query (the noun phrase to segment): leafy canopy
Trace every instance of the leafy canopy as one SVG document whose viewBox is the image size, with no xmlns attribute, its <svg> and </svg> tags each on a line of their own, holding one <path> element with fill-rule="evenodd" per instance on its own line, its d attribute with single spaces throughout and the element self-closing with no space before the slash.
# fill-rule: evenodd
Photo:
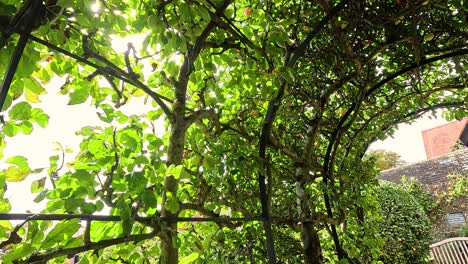
<svg viewBox="0 0 468 264">
<path fill-rule="evenodd" d="M 386 170 L 399 166 L 406 164 L 406 161 L 402 160 L 400 156 L 396 153 L 394 152 L 381 149 L 376 149 L 378 150 L 373 150 L 366 154 L 368 158 L 374 159 L 376 164 L 377 169 L 382 170 Z"/>
<path fill-rule="evenodd" d="M 448 118 L 461 118 L 467 114 L 467 11 L 460 0 L 430 1 L 228 1 L 217 0 L 119 1 L 57 0 L 47 2 L 46 10 L 53 8 L 56 18 L 42 20 L 43 24 L 32 33 L 2 110 L 5 120 L 0 133 L 2 146 L 18 133 L 27 134 L 48 124 L 49 115 L 36 105 L 47 92 L 43 87 L 56 75 L 66 80 L 59 92 L 68 98 L 69 104 L 91 104 L 105 125 L 82 128 L 77 134 L 82 141 L 73 161 L 61 166 L 65 149 L 51 157 L 45 177 L 33 183 L 31 191 L 37 193 L 36 202 L 46 201 L 45 214 L 26 219 L 25 223 L 14 227 L 5 221 L 0 224 L 4 262 L 43 262 L 62 263 L 67 256 L 80 254 L 82 263 L 147 262 L 176 263 L 262 262 L 268 257 L 274 263 L 273 254 L 284 263 L 298 263 L 298 256 L 306 263 L 380 263 L 383 243 L 376 241 L 377 226 L 372 224 L 380 217 L 373 187 L 377 184 L 374 163 L 363 157 L 370 143 L 392 133 L 398 123 L 411 121 L 425 113 L 444 107 Z M 7 214 L 12 209 L 3 189 L 10 181 L 20 181 L 35 171 L 24 157 L 2 157 L 10 165 L 0 172 L 0 209 Z M 142 115 L 128 114 L 118 108 L 142 96 L 150 109 Z M 137 43 L 128 43 L 125 53 L 112 49 L 112 43 L 124 36 L 143 36 L 142 48 L 137 50 Z M 0 61 L 7 62 L 13 53 L 18 34 L 12 34 L 0 52 Z M 4 0 L 0 7 L 1 15 L 11 15 L 22 6 L 18 1 Z M 8 63 L 0 63 L 0 72 L 5 72 Z M 109 212 L 109 216 L 99 218 L 95 215 Z M 206 217 L 206 223 L 192 217 Z"/>
</svg>

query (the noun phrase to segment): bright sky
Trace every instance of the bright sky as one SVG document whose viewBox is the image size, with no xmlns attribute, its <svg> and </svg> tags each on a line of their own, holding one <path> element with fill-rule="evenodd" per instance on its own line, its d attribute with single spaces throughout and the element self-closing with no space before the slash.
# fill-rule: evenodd
<svg viewBox="0 0 468 264">
<path fill-rule="evenodd" d="M 53 142 L 59 142 L 65 148 L 69 147 L 75 151 L 79 150 L 80 137 L 76 135 L 76 131 L 80 130 L 83 126 L 95 126 L 100 125 L 104 126 L 107 124 L 100 120 L 96 114 L 96 109 L 89 102 L 79 105 L 68 105 L 68 96 L 58 95 L 59 87 L 63 84 L 63 80 L 57 77 L 46 86 L 47 94 L 40 97 L 42 102 L 32 107 L 41 107 L 50 117 L 48 126 L 45 128 L 35 126 L 32 134 L 28 135 L 19 134 L 12 139 L 7 137 L 7 145 L 4 151 L 5 157 L 20 155 L 27 158 L 29 165 L 32 169 L 45 168 L 49 167 L 49 156 L 61 154 L 55 150 L 56 146 Z M 5 195 L 10 201 L 13 209 L 12 212 L 19 213 L 24 213 L 27 209 L 33 213 L 39 212 L 45 207 L 44 203 L 37 204 L 32 201 L 36 196 L 31 194 L 30 187 L 32 182 L 46 176 L 46 172 L 35 175 L 29 175 L 23 182 L 17 183 L 8 183 L 8 189 Z M 113 41 L 112 48 L 119 53 L 124 53 L 127 49 L 127 43 L 132 42 L 136 50 L 140 50 L 145 35 L 135 35 Z M 122 106 L 119 110 L 128 114 L 140 114 L 146 111 L 149 106 L 143 106 L 143 98 L 136 98 L 129 102 L 128 105 Z M 66 154 L 66 160 L 71 161 L 77 153 L 75 152 L 71 154 Z M 0 169 L 3 169 L 9 165 L 0 163 Z M 51 184 L 47 179 L 46 184 Z"/>
<path fill-rule="evenodd" d="M 436 119 L 428 113 L 412 124 L 400 124 L 393 137 L 390 137 L 383 141 L 377 141 L 371 145 L 370 149 L 383 149 L 395 152 L 400 155 L 402 159 L 410 163 L 421 161 L 426 159 L 426 155 L 423 143 L 422 133 L 421 132 L 425 130 L 449 123 L 450 122 L 441 117 L 439 112 Z"/>
<path fill-rule="evenodd" d="M 35 125 L 33 132 L 29 135 L 19 134 L 13 138 L 6 138 L 7 145 L 4 151 L 5 157 L 20 155 L 27 158 L 29 165 L 32 169 L 45 168 L 49 167 L 49 157 L 61 153 L 55 150 L 56 146 L 53 142 L 59 142 L 65 148 L 69 147 L 75 151 L 71 154 L 66 154 L 66 160 L 70 161 L 77 153 L 82 138 L 75 133 L 85 126 L 107 126 L 108 124 L 100 120 L 96 114 L 96 108 L 88 102 L 80 105 L 68 105 L 68 95 L 64 96 L 58 94 L 59 81 L 56 81 L 46 87 L 48 94 L 40 97 L 42 101 L 40 104 L 33 104 L 33 107 L 40 107 L 50 116 L 49 123 L 45 129 Z M 44 205 L 38 205 L 31 201 L 37 196 L 30 194 L 30 187 L 32 182 L 45 176 L 45 173 L 34 175 L 30 175 L 23 182 L 15 183 L 8 183 L 8 190 L 4 198 L 9 198 L 12 205 L 12 212 L 19 213 L 24 213 L 27 209 L 34 213 L 38 212 L 43 209 Z M 128 105 L 122 106 L 119 110 L 127 114 L 142 114 L 150 107 L 149 104 L 144 105 L 143 98 L 137 98 L 130 101 Z M 0 168 L 3 169 L 8 165 L 0 163 Z M 47 179 L 46 183 L 51 184 Z"/>
</svg>

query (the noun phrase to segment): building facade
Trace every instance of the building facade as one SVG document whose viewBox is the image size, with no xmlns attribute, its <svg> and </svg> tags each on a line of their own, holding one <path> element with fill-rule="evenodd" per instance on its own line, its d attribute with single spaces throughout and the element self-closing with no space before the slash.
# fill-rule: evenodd
<svg viewBox="0 0 468 264">
<path fill-rule="evenodd" d="M 452 152 L 456 144 L 463 144 L 464 146 L 468 146 L 468 118 L 464 118 L 463 120 L 451 122 L 447 124 L 423 131 L 422 130 L 422 135 L 427 158 L 428 159 L 433 159 Z"/>
</svg>

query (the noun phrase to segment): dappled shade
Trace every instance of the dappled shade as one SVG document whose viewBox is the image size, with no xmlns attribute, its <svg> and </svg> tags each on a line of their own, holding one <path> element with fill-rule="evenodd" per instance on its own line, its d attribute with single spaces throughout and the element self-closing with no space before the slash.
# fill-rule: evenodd
<svg viewBox="0 0 468 264">
<path fill-rule="evenodd" d="M 16 227 L 7 221 L 0 224 L 2 259 L 5 263 L 61 262 L 78 253 L 82 263 L 209 263 L 215 259 L 218 263 L 288 263 L 370 263 L 381 259 L 386 253 L 378 224 L 382 217 L 376 191 L 378 183 L 375 160 L 364 157 L 371 142 L 390 135 L 398 124 L 442 108 L 449 119 L 467 116 L 467 80 L 466 11 L 460 0 L 436 1 L 224 1 L 220 0 L 186 1 L 39 1 L 27 0 L 23 2 L 9 1 L 0 5 L 0 17 L 8 22 L 1 28 L 0 72 L 5 73 L 0 95 L 3 103 L 0 139 L 1 149 L 18 134 L 29 134 L 48 125 L 49 116 L 37 102 L 50 91 L 43 88 L 56 75 L 65 79 L 59 93 L 67 97 L 70 105 L 91 104 L 103 125 L 84 127 L 75 133 L 82 141 L 77 149 L 70 150 L 58 144 L 47 168 L 31 168 L 26 156 L 1 157 L 5 166 L 0 172 L 0 209 L 3 219 L 24 218 Z M 35 173 L 41 176 L 30 188 L 37 202 L 46 202 L 46 208 L 38 215 L 16 215 L 5 193 L 9 183 L 22 181 Z M 138 97 L 143 97 L 148 111 L 138 115 L 125 112 L 120 108 Z M 139 50 L 137 43 L 128 43 L 122 53 L 113 49 L 113 42 L 137 34 L 144 37 Z M 420 259 L 422 251 L 414 250 L 416 259 Z"/>
</svg>

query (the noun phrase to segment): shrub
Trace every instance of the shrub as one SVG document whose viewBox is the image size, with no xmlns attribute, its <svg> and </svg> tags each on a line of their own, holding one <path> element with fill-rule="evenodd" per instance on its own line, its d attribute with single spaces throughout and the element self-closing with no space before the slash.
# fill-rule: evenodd
<svg viewBox="0 0 468 264">
<path fill-rule="evenodd" d="M 438 210 L 437 204 L 430 192 L 425 189 L 420 182 L 419 182 L 414 178 L 407 178 L 403 176 L 401 179 L 402 187 L 405 191 L 413 196 L 417 202 L 421 205 L 427 216 L 435 218 L 438 214 L 437 210 Z"/>
<path fill-rule="evenodd" d="M 425 213 L 423 208 L 412 195 L 408 193 L 399 186 L 389 184 L 381 186 L 378 190 L 378 198 L 381 208 L 383 220 L 380 224 L 381 234 L 385 242 L 383 250 L 384 253 L 381 259 L 384 263 L 411 263 L 415 264 L 422 263 L 427 263 L 429 249 L 429 245 L 431 240 L 431 222 Z"/>
<path fill-rule="evenodd" d="M 465 174 L 458 174 L 448 175 L 449 185 L 449 195 L 453 197 L 454 198 L 468 198 L 468 173 L 463 173 Z"/>
<path fill-rule="evenodd" d="M 464 237 L 468 237 L 468 225 L 464 225 L 460 227 L 457 231 L 457 236 Z"/>
</svg>

